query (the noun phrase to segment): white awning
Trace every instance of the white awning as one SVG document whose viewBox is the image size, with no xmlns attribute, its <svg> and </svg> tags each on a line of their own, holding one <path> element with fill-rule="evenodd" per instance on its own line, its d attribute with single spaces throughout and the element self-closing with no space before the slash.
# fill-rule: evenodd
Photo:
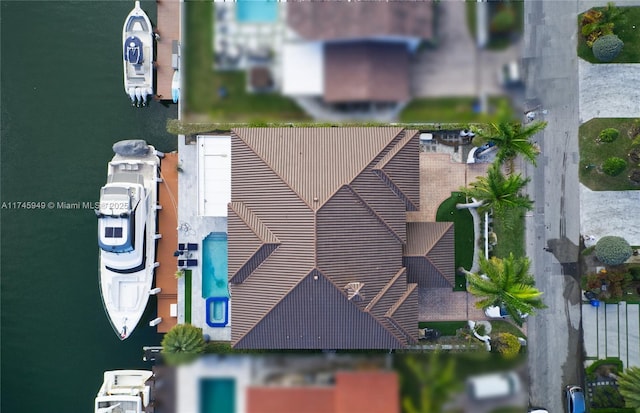
<svg viewBox="0 0 640 413">
<path fill-rule="evenodd" d="M 199 194 L 199 214 L 203 216 L 223 217 L 227 217 L 227 205 L 231 199 L 231 140 L 230 136 L 210 136 L 200 135 L 198 138 L 198 166 L 199 174 L 198 178 Z"/>
<path fill-rule="evenodd" d="M 324 51 L 323 44 L 319 42 L 307 42 L 305 43 L 285 44 L 283 50 L 283 70 L 282 77 L 283 81 L 282 94 L 292 96 L 319 96 L 324 94 Z"/>
</svg>

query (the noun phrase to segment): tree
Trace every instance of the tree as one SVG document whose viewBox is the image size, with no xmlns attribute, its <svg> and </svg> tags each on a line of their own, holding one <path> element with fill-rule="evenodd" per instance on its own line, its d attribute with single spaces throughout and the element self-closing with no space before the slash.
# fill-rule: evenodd
<svg viewBox="0 0 640 413">
<path fill-rule="evenodd" d="M 535 309 L 547 308 L 541 300 L 542 292 L 535 288 L 535 282 L 533 276 L 529 273 L 530 263 L 528 257 L 520 257 L 516 259 L 512 253 L 507 258 L 501 259 L 494 257 L 488 260 L 480 255 L 480 272 L 475 274 L 467 272 L 468 292 L 482 299 L 475 306 L 484 309 L 493 306 L 504 307 L 517 325 L 522 326 L 524 315 L 534 313 Z"/>
<path fill-rule="evenodd" d="M 505 111 L 498 116 L 498 122 L 491 124 L 489 131 L 480 130 L 476 130 L 476 134 L 480 137 L 479 141 L 484 142 L 493 142 L 498 148 L 497 158 L 500 163 L 509 162 L 509 168 L 510 172 L 514 172 L 514 167 L 513 162 L 516 156 L 521 155 L 535 166 L 536 158 L 539 153 L 538 146 L 530 140 L 531 138 L 546 127 L 547 122 L 535 122 L 524 126 L 519 123 L 515 123 L 510 121 Z"/>
<path fill-rule="evenodd" d="M 435 350 L 430 356 L 427 362 L 418 355 L 406 354 L 399 357 L 405 367 L 409 370 L 409 374 L 403 374 L 401 377 L 408 379 L 402 384 L 405 386 L 412 385 L 417 387 L 418 391 L 417 397 L 412 398 L 409 394 L 403 398 L 403 403 L 404 411 L 408 413 L 437 413 L 442 412 L 444 406 L 449 400 L 453 392 L 458 390 L 460 383 L 456 378 L 455 369 L 455 358 L 450 358 L 445 362 L 442 361 L 442 356 Z"/>
<path fill-rule="evenodd" d="M 530 210 L 533 206 L 533 202 L 528 196 L 520 194 L 529 181 L 529 178 L 525 179 L 519 174 L 506 176 L 502 173 L 499 163 L 494 162 L 487 171 L 487 177 L 477 177 L 476 181 L 471 183 L 468 188 L 461 188 L 461 190 L 467 197 L 476 199 L 478 204 L 460 204 L 456 207 L 461 208 L 472 206 L 478 206 L 481 212 L 492 210 L 499 215 L 509 210 L 520 208 L 524 208 Z"/>
<path fill-rule="evenodd" d="M 619 374 L 617 379 L 619 392 L 624 398 L 626 407 L 635 408 L 636 412 L 640 412 L 640 367 L 629 367 L 623 372 Z"/>
<path fill-rule="evenodd" d="M 190 324 L 178 324 L 166 333 L 161 343 L 163 349 L 161 353 L 168 364 L 175 365 L 186 363 L 192 361 L 197 358 L 200 354 L 204 352 L 205 344 L 202 329 L 196 327 Z"/>
<path fill-rule="evenodd" d="M 613 266 L 619 265 L 623 263 L 632 255 L 633 251 L 630 245 L 624 238 L 617 236 L 604 236 L 597 241 L 595 248 L 595 254 L 598 260 L 605 264 Z"/>
</svg>

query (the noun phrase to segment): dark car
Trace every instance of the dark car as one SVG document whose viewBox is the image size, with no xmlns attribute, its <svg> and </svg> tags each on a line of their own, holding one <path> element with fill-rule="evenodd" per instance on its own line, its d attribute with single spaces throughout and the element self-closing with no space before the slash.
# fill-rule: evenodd
<svg viewBox="0 0 640 413">
<path fill-rule="evenodd" d="M 585 400 L 584 393 L 581 387 L 573 385 L 566 386 L 567 413 L 585 413 Z"/>
</svg>

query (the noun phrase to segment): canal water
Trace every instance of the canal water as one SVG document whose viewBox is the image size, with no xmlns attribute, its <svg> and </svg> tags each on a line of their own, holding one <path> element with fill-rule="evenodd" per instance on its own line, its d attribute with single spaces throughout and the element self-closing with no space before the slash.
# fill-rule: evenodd
<svg viewBox="0 0 640 413">
<path fill-rule="evenodd" d="M 59 203 L 95 202 L 106 179 L 107 163 L 112 157 L 111 144 L 122 139 L 144 139 L 162 151 L 171 151 L 177 148 L 177 138 L 166 132 L 166 119 L 177 117 L 177 105 L 164 106 L 154 101 L 146 108 L 132 108 L 123 89 L 121 36 L 124 19 L 133 6 L 134 1 L 4 1 L 0 3 L 1 35 L 1 153 L 0 160 L 1 204 L 0 284 L 1 290 L 1 411 L 9 413 L 90 412 L 105 370 L 151 368 L 142 361 L 142 345 L 158 345 L 161 338 L 147 322 L 155 317 L 155 300 L 151 302 L 141 324 L 127 341 L 120 342 L 107 320 L 99 294 L 96 217 L 91 209 L 64 209 Z M 17 202 L 57 203 L 53 208 L 29 209 Z M 143 1 L 142 6 L 155 24 L 155 1 Z"/>
</svg>

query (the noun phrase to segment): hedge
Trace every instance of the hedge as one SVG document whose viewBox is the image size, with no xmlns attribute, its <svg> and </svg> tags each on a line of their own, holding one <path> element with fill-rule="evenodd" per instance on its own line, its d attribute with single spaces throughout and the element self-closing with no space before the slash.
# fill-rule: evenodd
<svg viewBox="0 0 640 413">
<path fill-rule="evenodd" d="M 610 62 L 614 60 L 618 55 L 622 49 L 624 45 L 623 41 L 619 39 L 616 35 L 612 34 L 607 35 L 603 36 L 594 41 L 592 49 L 594 55 L 599 61 L 604 62 Z"/>
<path fill-rule="evenodd" d="M 616 176 L 618 175 L 627 168 L 627 163 L 624 159 L 617 157 L 610 157 L 604 161 L 603 166 L 602 164 L 602 169 L 604 173 L 610 176 Z"/>
<path fill-rule="evenodd" d="M 619 130 L 614 128 L 605 128 L 607 129 L 602 130 L 599 135 L 598 137 L 601 142 L 605 142 L 608 143 L 612 142 L 619 137 Z"/>
</svg>

